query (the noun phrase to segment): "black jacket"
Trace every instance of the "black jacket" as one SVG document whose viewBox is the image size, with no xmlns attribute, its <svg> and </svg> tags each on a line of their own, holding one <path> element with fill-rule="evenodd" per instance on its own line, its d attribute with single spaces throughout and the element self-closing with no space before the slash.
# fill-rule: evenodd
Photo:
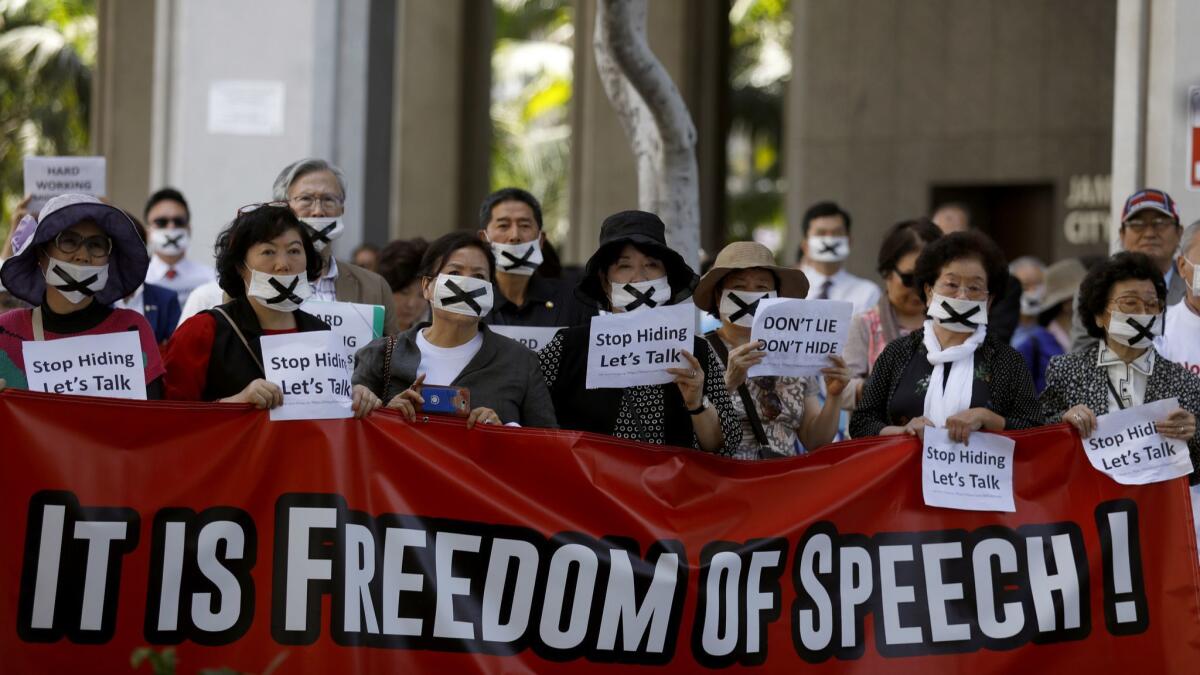
<svg viewBox="0 0 1200 675">
<path fill-rule="evenodd" d="M 1005 430 L 1032 428 L 1044 424 L 1031 375 L 1023 359 L 1015 349 L 991 335 L 990 330 L 988 336 L 975 352 L 976 375 L 988 382 L 991 398 L 985 407 L 1005 418 Z M 901 424 L 889 415 L 890 403 L 903 373 L 913 358 L 926 358 L 927 352 L 923 344 L 924 330 L 919 329 L 890 343 L 879 356 L 864 387 L 859 406 L 851 416 L 849 430 L 853 438 L 879 435 L 883 428 Z"/>
<path fill-rule="evenodd" d="M 260 342 L 263 332 L 249 299 L 243 297 L 219 306 L 238 326 L 253 352 L 253 358 L 229 323 L 216 309 L 205 310 L 215 320 L 215 331 L 202 398 L 206 401 L 213 401 L 239 394 L 252 381 L 265 376 L 259 365 L 263 359 Z M 323 320 L 297 309 L 294 314 L 299 332 L 329 330 L 330 328 Z"/>
</svg>

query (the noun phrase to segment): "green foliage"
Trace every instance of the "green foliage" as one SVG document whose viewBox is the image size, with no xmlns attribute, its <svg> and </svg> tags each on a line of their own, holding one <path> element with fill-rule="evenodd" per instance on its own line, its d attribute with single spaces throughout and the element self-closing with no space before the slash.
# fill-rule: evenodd
<svg viewBox="0 0 1200 675">
<path fill-rule="evenodd" d="M 572 95 L 573 25 L 571 0 L 495 0 L 496 24 L 496 45 L 493 57 L 491 180 L 492 189 L 510 186 L 522 187 L 535 195 L 542 204 L 546 235 L 553 241 L 561 241 L 567 228 L 569 204 L 570 148 L 570 103 Z"/>
<path fill-rule="evenodd" d="M 154 675 L 175 675 L 177 665 L 174 648 L 165 648 L 159 653 L 148 647 L 139 647 L 132 652 L 130 662 L 133 669 L 138 670 L 143 663 L 148 663 Z"/>
<path fill-rule="evenodd" d="M 96 31 L 95 0 L 0 0 L 0 112 L 0 219 L 0 237 L 6 234 L 12 210 L 23 194 L 23 158 L 27 155 L 66 155 L 85 154 L 88 150 L 92 71 L 95 65 Z"/>
<path fill-rule="evenodd" d="M 730 105 L 731 127 L 727 150 L 727 168 L 730 187 L 726 202 L 726 241 L 750 239 L 757 228 L 764 227 L 783 230 L 786 226 L 781 178 L 785 153 L 783 142 L 783 101 L 791 71 L 790 54 L 791 24 L 789 0 L 734 0 L 730 10 Z"/>
</svg>

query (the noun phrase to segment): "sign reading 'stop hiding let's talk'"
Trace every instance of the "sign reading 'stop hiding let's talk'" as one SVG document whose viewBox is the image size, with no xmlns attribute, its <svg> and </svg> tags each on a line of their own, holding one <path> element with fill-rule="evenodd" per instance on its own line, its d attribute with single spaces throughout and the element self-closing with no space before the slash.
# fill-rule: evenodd
<svg viewBox="0 0 1200 675">
<path fill-rule="evenodd" d="M 694 350 L 695 305 L 689 303 L 625 313 L 617 313 L 593 317 L 589 336 L 586 384 L 587 389 L 606 388 L 620 388 L 643 385 L 665 384 L 674 381 L 674 376 L 666 372 L 667 368 L 690 368 L 682 352 Z"/>
</svg>

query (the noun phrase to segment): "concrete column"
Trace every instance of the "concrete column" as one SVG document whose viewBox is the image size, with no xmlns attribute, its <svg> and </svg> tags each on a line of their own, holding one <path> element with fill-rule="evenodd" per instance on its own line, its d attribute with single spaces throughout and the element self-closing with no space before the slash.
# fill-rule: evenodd
<svg viewBox="0 0 1200 675">
<path fill-rule="evenodd" d="M 150 162 L 152 143 L 153 89 L 147 84 L 152 81 L 156 65 L 155 42 L 156 0 L 99 0 L 97 7 L 98 29 L 97 63 L 92 96 L 91 136 L 93 153 L 106 156 L 108 197 L 115 204 L 133 212 L 140 218 L 150 179 Z"/>
<path fill-rule="evenodd" d="M 490 151 L 489 101 L 492 4 L 463 0 L 434 2 L 403 0 L 398 4 L 394 110 L 392 135 L 391 236 L 396 239 L 417 236 L 432 238 L 457 228 L 475 227 L 475 215 L 480 201 L 487 194 Z"/>
</svg>

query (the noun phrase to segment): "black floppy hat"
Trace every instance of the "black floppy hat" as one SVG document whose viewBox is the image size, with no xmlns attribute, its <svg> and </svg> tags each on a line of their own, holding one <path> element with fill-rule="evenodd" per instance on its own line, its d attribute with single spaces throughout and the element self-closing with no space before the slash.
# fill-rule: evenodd
<svg viewBox="0 0 1200 675">
<path fill-rule="evenodd" d="M 646 254 L 661 260 L 666 268 L 668 281 L 672 290 L 671 305 L 691 296 L 699 277 L 678 252 L 668 246 L 665 239 L 665 225 L 657 215 L 645 211 L 629 210 L 616 213 L 607 217 L 602 224 L 598 247 L 586 264 L 584 276 L 575 290 L 576 296 L 586 304 L 604 309 L 608 307 L 608 299 L 600 279 L 603 263 L 626 245 L 631 244 Z"/>
</svg>

